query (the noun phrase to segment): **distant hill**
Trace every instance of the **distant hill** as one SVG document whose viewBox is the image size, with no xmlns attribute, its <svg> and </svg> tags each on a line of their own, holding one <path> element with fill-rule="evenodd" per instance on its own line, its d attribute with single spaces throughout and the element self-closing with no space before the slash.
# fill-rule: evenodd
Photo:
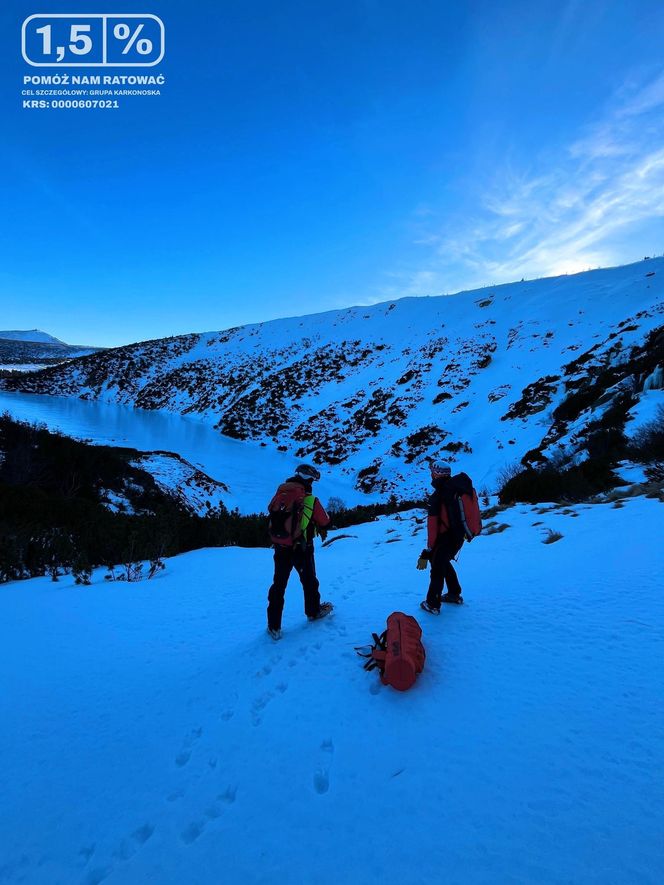
<svg viewBox="0 0 664 885">
<path fill-rule="evenodd" d="M 30 371 L 38 371 L 43 368 L 57 365 L 72 359 L 97 352 L 99 348 L 68 344 L 41 330 L 0 330 L 0 370 L 3 374 Z"/>
<path fill-rule="evenodd" d="M 64 342 L 47 333 L 37 329 L 31 330 L 0 330 L 0 339 L 29 342 L 53 344 L 67 346 Z"/>
</svg>

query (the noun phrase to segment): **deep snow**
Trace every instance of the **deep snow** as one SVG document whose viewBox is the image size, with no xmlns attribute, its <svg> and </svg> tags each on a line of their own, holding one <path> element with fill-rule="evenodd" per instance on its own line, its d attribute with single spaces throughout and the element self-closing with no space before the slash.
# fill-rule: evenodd
<svg viewBox="0 0 664 885">
<path fill-rule="evenodd" d="M 269 550 L 207 549 L 168 560 L 166 573 L 152 581 L 133 585 L 105 583 L 100 572 L 91 588 L 40 579 L 0 587 L 0 722 L 0 882 L 42 885 L 101 883 L 360 883 L 378 881 L 468 883 L 660 883 L 664 875 L 664 714 L 662 708 L 664 606 L 661 549 L 662 503 L 633 497 L 620 506 L 600 504 L 551 509 L 521 506 L 499 513 L 495 522 L 510 528 L 479 538 L 461 552 L 459 569 L 467 604 L 432 618 L 416 609 L 427 581 L 414 565 L 425 535 L 420 513 L 388 518 L 337 533 L 350 535 L 317 552 L 323 596 L 335 602 L 335 616 L 311 625 L 303 618 L 301 590 L 293 578 L 287 596 L 283 641 L 274 644 L 264 633 L 265 594 L 272 574 Z M 428 654 L 425 670 L 412 691 L 400 695 L 363 671 L 354 652 L 395 608 L 418 614 Z M 544 545 L 547 529 L 560 530 L 563 539 Z"/>
</svg>

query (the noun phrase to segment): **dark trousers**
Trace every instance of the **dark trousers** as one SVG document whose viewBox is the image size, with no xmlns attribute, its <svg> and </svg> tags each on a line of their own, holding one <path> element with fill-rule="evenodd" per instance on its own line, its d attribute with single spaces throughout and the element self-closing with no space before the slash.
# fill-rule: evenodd
<svg viewBox="0 0 664 885">
<path fill-rule="evenodd" d="M 297 571 L 304 591 L 304 604 L 305 614 L 309 617 L 316 615 L 320 608 L 319 582 L 316 575 L 313 543 L 304 547 L 288 547 L 275 545 L 274 560 L 275 569 L 273 583 L 269 590 L 267 614 L 268 627 L 272 629 L 280 629 L 286 588 L 293 567 Z"/>
<path fill-rule="evenodd" d="M 430 583 L 427 595 L 427 602 L 432 606 L 439 608 L 441 604 L 441 600 L 445 583 L 447 587 L 448 595 L 453 596 L 461 596 L 461 587 L 455 570 L 451 561 L 458 553 L 464 541 L 456 541 L 443 534 L 434 548 L 431 563 Z"/>
</svg>

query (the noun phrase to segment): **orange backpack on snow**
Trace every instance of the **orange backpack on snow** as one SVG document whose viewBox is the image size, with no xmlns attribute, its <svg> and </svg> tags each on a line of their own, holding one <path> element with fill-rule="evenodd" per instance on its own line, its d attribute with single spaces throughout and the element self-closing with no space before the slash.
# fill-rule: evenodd
<svg viewBox="0 0 664 885">
<path fill-rule="evenodd" d="M 421 627 L 415 618 L 400 612 L 394 612 L 387 618 L 387 629 L 380 636 L 373 634 L 374 644 L 368 653 L 363 653 L 361 649 L 357 649 L 359 655 L 369 658 L 364 666 L 365 670 L 380 669 L 382 684 L 390 685 L 401 692 L 412 687 L 418 675 L 423 670 L 426 654 L 424 647 L 421 641 L 422 633 Z"/>
</svg>

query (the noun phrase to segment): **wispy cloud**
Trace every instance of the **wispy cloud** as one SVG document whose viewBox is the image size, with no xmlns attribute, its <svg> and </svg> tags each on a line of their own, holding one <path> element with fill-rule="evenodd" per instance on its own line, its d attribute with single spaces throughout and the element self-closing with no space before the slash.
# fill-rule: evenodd
<svg viewBox="0 0 664 885">
<path fill-rule="evenodd" d="M 636 232 L 648 223 L 664 217 L 664 72 L 640 86 L 628 82 L 614 98 L 604 116 L 587 127 L 558 157 L 539 160 L 535 172 L 525 173 L 509 168 L 499 170 L 495 185 L 477 201 L 476 211 L 468 218 L 440 228 L 425 227 L 416 240 L 429 254 L 418 269 L 401 274 L 402 292 L 452 291 L 487 284 L 577 271 L 639 257 L 640 253 L 627 250 L 637 248 Z M 417 217 L 418 226 L 431 225 L 431 217 Z"/>
</svg>

